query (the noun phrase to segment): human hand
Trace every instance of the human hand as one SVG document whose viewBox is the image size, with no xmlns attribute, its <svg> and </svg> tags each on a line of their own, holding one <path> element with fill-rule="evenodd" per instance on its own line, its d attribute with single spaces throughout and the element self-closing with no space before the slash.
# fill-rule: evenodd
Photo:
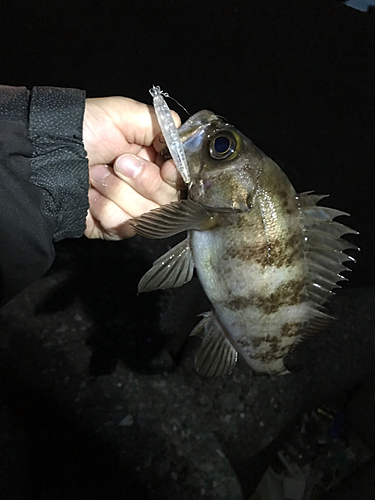
<svg viewBox="0 0 375 500">
<path fill-rule="evenodd" d="M 127 221 L 161 205 L 178 199 L 179 190 L 186 188 L 172 160 L 164 162 L 159 152 L 165 147 L 165 143 L 160 141 L 160 128 L 153 107 L 124 97 L 109 97 L 106 98 L 87 99 L 83 124 L 83 142 L 88 155 L 90 177 L 89 200 L 90 207 L 87 215 L 85 235 L 90 238 L 99 238 L 109 240 L 118 240 L 133 236 L 135 233 Z M 179 126 L 180 122 L 178 115 L 172 112 L 176 125 Z"/>
</svg>

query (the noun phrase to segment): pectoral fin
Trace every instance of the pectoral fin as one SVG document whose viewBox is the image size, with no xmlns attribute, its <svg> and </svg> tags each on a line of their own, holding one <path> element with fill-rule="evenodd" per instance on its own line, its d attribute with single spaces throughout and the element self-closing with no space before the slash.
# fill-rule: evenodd
<svg viewBox="0 0 375 500">
<path fill-rule="evenodd" d="M 202 337 L 202 343 L 195 358 L 195 368 L 200 375 L 210 377 L 228 375 L 232 372 L 237 360 L 238 355 L 236 350 L 228 340 L 221 326 L 212 312 L 203 314 L 203 318 L 193 330 L 190 335 L 196 335 Z"/>
<path fill-rule="evenodd" d="M 193 275 L 194 265 L 188 237 L 159 258 L 153 263 L 153 267 L 147 272 L 139 282 L 138 289 L 139 293 L 152 291 L 159 289 L 179 287 L 191 280 Z"/>
<path fill-rule="evenodd" d="M 150 238 L 160 239 L 169 237 L 184 231 L 193 230 L 204 230 L 208 229 L 214 225 L 214 218 L 201 205 L 191 200 L 182 200 L 152 210 L 139 217 L 130 220 L 130 224 L 137 234 Z"/>
</svg>

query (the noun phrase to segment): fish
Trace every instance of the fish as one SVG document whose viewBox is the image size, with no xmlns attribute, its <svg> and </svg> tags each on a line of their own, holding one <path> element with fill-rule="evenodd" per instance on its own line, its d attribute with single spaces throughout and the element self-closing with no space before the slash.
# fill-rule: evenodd
<svg viewBox="0 0 375 500">
<path fill-rule="evenodd" d="M 139 293 L 168 288 L 179 287 L 191 280 L 195 271 L 212 306 L 211 310 L 202 314 L 202 318 L 190 334 L 203 339 L 195 357 L 195 368 L 200 375 L 209 377 L 228 375 L 232 372 L 240 355 L 255 373 L 273 375 L 289 373 L 284 358 L 304 339 L 327 326 L 333 318 L 327 311 L 326 306 L 339 282 L 346 279 L 341 273 L 350 269 L 343 263 L 356 260 L 345 252 L 350 249 L 359 250 L 356 245 L 342 238 L 343 235 L 358 232 L 333 219 L 349 214 L 336 209 L 317 204 L 328 195 L 318 195 L 311 191 L 298 194 L 282 169 L 247 137 L 223 118 L 208 110 L 202 110 L 190 117 L 178 130 L 180 139 L 185 151 L 190 177 L 186 198 L 155 209 L 131 220 L 130 224 L 137 234 L 149 238 L 166 238 L 187 230 L 187 237 L 156 260 L 137 285 Z"/>
</svg>

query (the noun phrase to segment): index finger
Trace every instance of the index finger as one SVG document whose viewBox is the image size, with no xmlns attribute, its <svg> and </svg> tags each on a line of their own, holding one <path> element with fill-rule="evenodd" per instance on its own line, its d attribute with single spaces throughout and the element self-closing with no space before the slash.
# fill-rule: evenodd
<svg viewBox="0 0 375 500">
<path fill-rule="evenodd" d="M 106 98 L 111 100 L 112 105 L 116 101 L 116 106 L 112 106 L 116 111 L 114 118 L 117 125 L 124 135 L 129 144 L 137 144 L 143 146 L 150 146 L 161 131 L 156 115 L 155 111 L 153 106 L 142 103 L 129 98 L 119 97 Z M 181 120 L 176 112 L 172 111 L 173 119 L 177 127 L 181 125 Z"/>
</svg>

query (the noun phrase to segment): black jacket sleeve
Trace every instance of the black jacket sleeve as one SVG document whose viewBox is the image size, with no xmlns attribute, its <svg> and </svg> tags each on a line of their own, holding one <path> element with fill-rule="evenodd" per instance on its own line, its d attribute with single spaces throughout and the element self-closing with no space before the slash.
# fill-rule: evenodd
<svg viewBox="0 0 375 500">
<path fill-rule="evenodd" d="M 52 264 L 54 257 L 53 242 L 61 239 L 81 236 L 85 228 L 85 219 L 88 207 L 88 165 L 82 139 L 82 128 L 85 100 L 85 93 L 79 90 L 42 87 L 36 87 L 30 92 L 25 88 L 0 86 L 0 306 L 40 277 Z"/>
</svg>

